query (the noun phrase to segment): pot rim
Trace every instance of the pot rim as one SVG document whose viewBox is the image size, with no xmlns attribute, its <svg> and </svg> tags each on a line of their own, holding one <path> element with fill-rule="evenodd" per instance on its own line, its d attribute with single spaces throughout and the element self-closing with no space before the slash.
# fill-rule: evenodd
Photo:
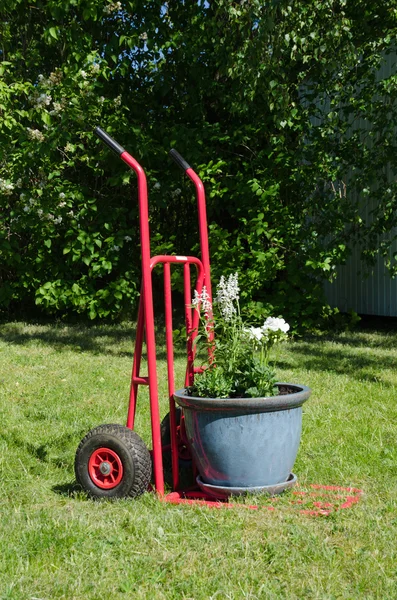
<svg viewBox="0 0 397 600">
<path fill-rule="evenodd" d="M 309 398 L 312 390 L 308 387 L 300 384 L 296 384 L 281 382 L 277 382 L 276 386 L 287 386 L 296 390 L 293 393 L 269 397 L 255 398 L 206 398 L 190 396 L 186 394 L 186 388 L 181 389 L 174 391 L 174 398 L 177 404 L 185 409 L 205 411 L 217 411 L 230 410 L 236 412 L 273 412 L 283 410 L 287 410 L 301 407 L 304 402 Z"/>
</svg>

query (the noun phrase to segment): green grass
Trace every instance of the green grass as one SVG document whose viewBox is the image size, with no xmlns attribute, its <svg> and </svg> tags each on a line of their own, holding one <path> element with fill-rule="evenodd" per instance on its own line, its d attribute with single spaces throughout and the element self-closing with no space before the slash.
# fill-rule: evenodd
<svg viewBox="0 0 397 600">
<path fill-rule="evenodd" d="M 275 511 L 266 511 L 267 500 L 255 498 L 263 508 L 257 512 L 238 507 L 224 510 L 163 504 L 149 493 L 138 499 L 110 503 L 89 501 L 74 485 L 73 463 L 75 450 L 83 435 L 98 424 L 125 421 L 133 347 L 133 328 L 127 325 L 90 327 L 28 325 L 14 322 L 0 326 L 0 397 L 2 422 L 0 432 L 0 537 L 1 541 L 0 597 L 22 600 L 135 598 L 140 599 L 203 599 L 312 598 L 331 599 L 348 598 L 397 599 L 397 333 L 359 332 L 310 339 L 286 345 L 280 352 L 280 379 L 309 385 L 313 390 L 311 399 L 304 406 L 302 441 L 295 469 L 302 485 L 317 483 L 360 487 L 365 491 L 361 502 L 353 507 L 321 518 L 302 515 L 290 504 L 291 493 L 280 500 Z M 150 433 L 147 390 L 141 388 L 136 430 L 149 445 Z M 166 365 L 162 348 L 159 369 L 162 415 L 166 413 Z M 184 352 L 177 352 L 176 376 L 182 381 Z"/>
</svg>

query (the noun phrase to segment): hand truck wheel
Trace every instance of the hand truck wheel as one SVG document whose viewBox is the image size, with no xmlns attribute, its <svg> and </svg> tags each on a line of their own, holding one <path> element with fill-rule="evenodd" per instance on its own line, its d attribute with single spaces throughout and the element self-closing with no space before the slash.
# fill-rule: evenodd
<svg viewBox="0 0 397 600">
<path fill-rule="evenodd" d="M 76 480 L 91 498 L 116 498 L 135 497 L 145 492 L 151 479 L 152 469 L 151 459 L 148 449 L 142 440 L 135 432 L 128 428 L 117 424 L 100 425 L 90 431 L 79 444 L 75 458 L 75 470 Z"/>
</svg>

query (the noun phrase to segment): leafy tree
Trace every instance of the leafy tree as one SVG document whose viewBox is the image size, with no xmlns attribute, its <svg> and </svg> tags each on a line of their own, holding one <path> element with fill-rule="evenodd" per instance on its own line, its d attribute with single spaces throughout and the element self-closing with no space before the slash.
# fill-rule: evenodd
<svg viewBox="0 0 397 600">
<path fill-rule="evenodd" d="M 322 282 L 346 256 L 357 239 L 370 260 L 380 246 L 386 253 L 396 222 L 396 185 L 385 176 L 386 165 L 392 173 L 395 161 L 396 74 L 382 80 L 376 74 L 386 54 L 395 47 L 397 3 L 378 0 L 274 1 L 245 0 L 181 1 L 32 0 L 29 4 L 16 0 L 5 0 L 1 6 L 0 95 L 0 199 L 1 306 L 38 303 L 46 311 L 74 311 L 95 317 L 116 316 L 137 299 L 140 273 L 135 180 L 133 174 L 94 139 L 92 128 L 100 123 L 140 160 L 149 175 L 153 252 L 197 252 L 197 225 L 191 187 L 168 161 L 165 152 L 174 145 L 198 170 L 207 187 L 213 277 L 239 270 L 245 309 L 258 319 L 269 313 L 282 315 L 299 327 L 313 327 L 328 311 L 322 295 Z M 370 198 L 373 206 L 371 222 L 363 221 L 361 198 Z M 181 285 L 177 273 L 173 284 Z"/>
</svg>

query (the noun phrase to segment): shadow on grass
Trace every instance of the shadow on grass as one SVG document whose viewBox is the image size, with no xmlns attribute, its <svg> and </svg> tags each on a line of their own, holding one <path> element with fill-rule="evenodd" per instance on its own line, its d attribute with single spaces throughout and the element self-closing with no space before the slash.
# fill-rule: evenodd
<svg viewBox="0 0 397 600">
<path fill-rule="evenodd" d="M 72 482 L 64 484 L 56 485 L 51 488 L 53 492 L 61 496 L 66 497 L 74 497 L 82 495 L 83 491 L 80 485 L 76 481 L 72 481 Z"/>
<path fill-rule="evenodd" d="M 394 350 L 397 346 L 397 328 L 390 328 L 388 329 L 360 329 L 353 332 L 349 332 L 317 334 L 306 334 L 302 340 L 303 343 L 315 344 L 320 342 L 328 342 L 335 343 L 342 346 L 350 346 L 354 348 L 362 347 L 389 350 Z"/>
<path fill-rule="evenodd" d="M 0 326 L 0 332 L 2 340 L 11 344 L 22 345 L 37 344 L 51 347 L 58 352 L 70 351 L 85 352 L 98 355 L 103 354 L 115 356 L 133 358 L 136 326 L 131 324 L 119 325 L 87 326 L 73 325 L 69 326 L 49 325 L 26 325 L 22 323 L 9 323 Z M 156 341 L 158 348 L 164 347 L 165 341 L 164 327 L 159 326 L 156 332 Z M 174 345 L 174 357 L 185 357 L 185 350 L 179 342 Z M 167 359 L 163 348 L 157 352 L 157 359 L 162 360 Z M 128 344 L 130 351 L 119 347 Z"/>
<path fill-rule="evenodd" d="M 291 345 L 290 349 L 293 355 L 296 359 L 300 367 L 310 370 L 325 372 L 331 372 L 343 375 L 347 375 L 359 381 L 377 382 L 381 383 L 387 387 L 393 387 L 393 384 L 383 378 L 381 372 L 385 370 L 393 371 L 397 371 L 397 356 L 392 356 L 388 355 L 382 356 L 371 354 L 371 348 L 364 344 L 358 346 L 353 337 L 349 345 L 351 350 L 346 347 L 327 348 L 321 343 L 318 344 L 302 342 L 296 345 Z M 358 354 L 354 353 L 354 349 L 358 347 L 366 347 L 368 352 Z M 332 341 L 341 342 L 333 337 Z M 396 344 L 391 347 L 394 349 Z M 345 341 L 346 345 L 349 343 Z"/>
</svg>

